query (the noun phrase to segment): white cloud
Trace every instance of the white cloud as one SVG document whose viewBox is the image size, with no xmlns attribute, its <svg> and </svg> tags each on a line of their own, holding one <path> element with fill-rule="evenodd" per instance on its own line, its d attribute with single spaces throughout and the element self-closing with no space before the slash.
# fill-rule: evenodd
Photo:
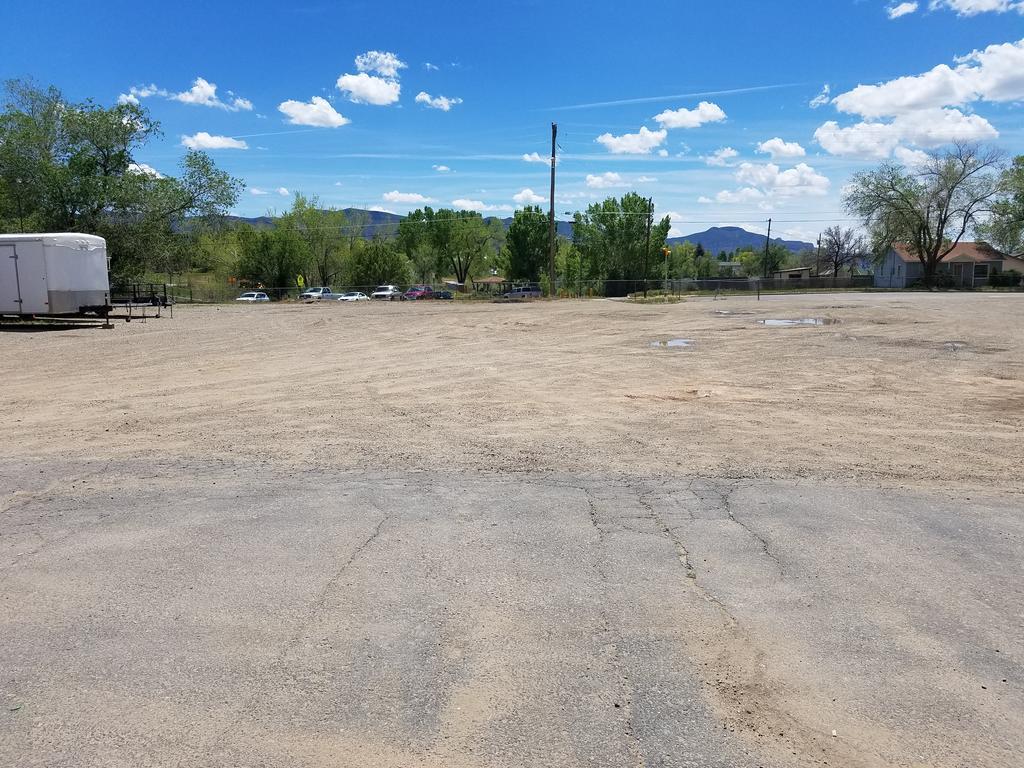
<svg viewBox="0 0 1024 768">
<path fill-rule="evenodd" d="M 628 186 L 620 174 L 613 172 L 606 172 L 599 175 L 587 175 L 585 182 L 587 187 L 594 189 L 605 189 Z"/>
<path fill-rule="evenodd" d="M 218 108 L 233 112 L 242 110 L 250 112 L 253 108 L 252 102 L 247 99 L 235 96 L 229 92 L 230 100 L 225 102 L 217 96 L 217 85 L 208 81 L 201 77 L 196 77 L 191 89 L 173 95 L 169 98 L 183 103 Z"/>
<path fill-rule="evenodd" d="M 744 162 L 736 169 L 735 178 L 741 186 L 736 191 L 725 190 L 716 194 L 715 202 L 727 204 L 757 202 L 764 206 L 771 198 L 788 198 L 802 196 L 822 196 L 828 193 L 831 184 L 830 180 L 805 163 L 799 163 L 795 167 L 784 170 L 774 163 L 763 163 L 759 164 Z M 709 202 L 705 196 L 700 202 Z"/>
<path fill-rule="evenodd" d="M 443 96 L 432 97 L 430 94 L 421 91 L 415 98 L 415 103 L 421 103 L 430 108 L 437 109 L 446 112 L 450 111 L 451 107 L 463 103 L 462 98 L 450 98 Z"/>
<path fill-rule="evenodd" d="M 724 167 L 729 165 L 729 161 L 739 156 L 738 151 L 731 147 L 724 147 L 717 150 L 710 155 L 703 158 L 706 164 L 710 166 Z"/>
<path fill-rule="evenodd" d="M 131 163 L 128 167 L 128 172 L 149 177 L 155 179 L 161 179 L 165 177 L 150 165 L 143 163 Z"/>
<path fill-rule="evenodd" d="M 155 95 L 167 98 L 171 98 L 172 94 L 164 89 L 157 87 L 154 83 L 146 86 L 132 86 L 127 94 L 120 94 L 118 98 L 118 104 L 124 104 L 129 103 L 138 105 L 141 99 L 148 98 Z"/>
<path fill-rule="evenodd" d="M 261 196 L 268 195 L 269 192 L 260 188 L 252 187 L 250 189 L 250 193 L 255 196 Z"/>
<path fill-rule="evenodd" d="M 373 50 L 362 54 L 356 57 L 355 64 L 358 74 L 343 74 L 336 80 L 336 87 L 347 95 L 351 102 L 383 106 L 393 104 L 399 100 L 401 89 L 399 81 L 399 71 L 407 67 L 394 53 Z"/>
<path fill-rule="evenodd" d="M 819 108 L 827 104 L 830 101 L 831 87 L 829 83 L 824 84 L 822 89 L 809 103 L 809 107 L 813 109 Z"/>
<path fill-rule="evenodd" d="M 734 204 L 754 202 L 760 202 L 765 198 L 765 194 L 756 188 L 750 187 L 746 187 L 733 191 L 723 190 L 716 194 L 714 202 L 725 204 Z M 712 201 L 705 197 L 701 197 L 698 202 L 710 203 Z"/>
<path fill-rule="evenodd" d="M 524 162 L 535 163 L 541 163 L 550 166 L 550 158 L 542 156 L 535 152 L 522 155 L 522 159 Z"/>
<path fill-rule="evenodd" d="M 487 204 L 482 201 L 470 199 L 456 199 L 451 202 L 451 205 L 458 209 L 465 210 L 471 210 L 481 212 L 504 212 L 513 210 L 512 206 L 502 205 L 495 205 Z"/>
<path fill-rule="evenodd" d="M 395 215 L 399 215 L 396 211 L 384 207 L 379 205 L 372 205 L 367 209 L 371 211 L 387 213 Z"/>
<path fill-rule="evenodd" d="M 832 100 L 840 111 L 868 118 L 891 117 L 922 109 L 964 106 L 977 101 L 998 102 L 1012 102 L 1024 99 L 1024 39 L 1014 43 L 992 45 L 955 59 L 955 68 L 942 63 L 922 75 L 901 77 L 878 85 L 860 85 Z"/>
<path fill-rule="evenodd" d="M 536 205 L 545 202 L 545 198 L 542 196 L 535 193 L 532 189 L 525 188 L 513 196 L 513 201 L 521 205 Z"/>
<path fill-rule="evenodd" d="M 887 10 L 888 18 L 892 20 L 911 14 L 915 13 L 919 7 L 917 2 L 902 2 L 898 4 L 888 7 Z"/>
<path fill-rule="evenodd" d="M 217 108 L 232 112 L 243 111 L 251 111 L 254 107 L 250 100 L 237 96 L 232 91 L 227 92 L 228 100 L 222 100 L 217 94 L 217 85 L 197 76 L 190 89 L 179 93 L 173 93 L 153 84 L 131 87 L 127 94 L 122 93 L 118 97 L 118 104 L 139 104 L 140 100 L 156 96 L 189 104 Z"/>
<path fill-rule="evenodd" d="M 240 140 L 225 136 L 216 135 L 212 135 L 207 132 L 203 131 L 190 136 L 184 134 L 181 138 L 182 145 L 190 149 L 200 150 L 213 149 L 248 149 L 248 145 L 244 140 Z"/>
<path fill-rule="evenodd" d="M 648 154 L 664 142 L 667 137 L 667 130 L 651 131 L 645 127 L 641 127 L 638 133 L 618 136 L 607 133 L 597 137 L 596 141 L 606 147 L 607 150 L 613 154 Z"/>
<path fill-rule="evenodd" d="M 428 71 L 439 71 L 440 67 L 429 62 L 424 62 L 424 68 Z"/>
<path fill-rule="evenodd" d="M 658 179 L 653 177 L 645 176 L 640 176 L 635 180 L 637 184 L 648 183 L 654 183 L 658 181 Z"/>
<path fill-rule="evenodd" d="M 929 6 L 931 10 L 946 8 L 956 11 L 959 16 L 972 16 L 983 13 L 990 12 L 1002 13 L 1012 11 L 1024 14 L 1024 3 L 1019 0 L 931 0 Z"/>
<path fill-rule="evenodd" d="M 289 118 L 287 122 L 291 124 L 321 127 L 340 127 L 352 122 L 340 114 L 334 108 L 326 99 L 315 95 L 308 103 L 292 100 L 283 101 L 277 109 Z"/>
<path fill-rule="evenodd" d="M 387 202 L 410 204 L 419 204 L 435 202 L 433 198 L 428 197 L 418 193 L 409 193 L 396 190 L 382 194 L 382 199 Z"/>
<path fill-rule="evenodd" d="M 806 151 L 799 143 L 793 142 L 786 142 L 778 136 L 767 141 L 758 144 L 757 151 L 758 153 L 771 155 L 772 160 L 802 157 L 806 155 Z"/>
<path fill-rule="evenodd" d="M 895 158 L 902 164 L 906 166 L 920 166 L 927 162 L 930 158 L 928 153 L 920 150 L 916 150 L 903 147 L 897 147 L 894 152 Z"/>
<path fill-rule="evenodd" d="M 833 155 L 875 159 L 889 158 L 900 145 L 905 144 L 927 148 L 934 148 L 955 141 L 982 141 L 998 138 L 999 133 L 987 120 L 977 115 L 968 115 L 956 109 L 930 109 L 910 113 L 896 118 L 890 122 L 863 122 L 841 128 L 836 121 L 828 121 L 815 131 L 815 138 L 826 151 Z"/>
<path fill-rule="evenodd" d="M 399 70 L 406 68 L 407 64 L 403 62 L 394 53 L 373 50 L 357 56 L 354 63 L 359 72 L 374 72 L 387 78 L 397 78 Z"/>
<path fill-rule="evenodd" d="M 336 83 L 337 88 L 348 95 L 349 100 L 355 103 L 362 103 L 374 105 L 389 105 L 398 101 L 400 97 L 401 87 L 398 81 L 369 75 L 364 72 L 357 74 L 345 74 L 339 77 Z"/>
<path fill-rule="evenodd" d="M 666 158 L 670 155 L 667 149 L 659 149 L 657 153 L 659 157 Z"/>
<path fill-rule="evenodd" d="M 432 169 L 439 173 L 447 173 L 451 171 L 449 167 L 445 165 L 432 165 Z"/>
<path fill-rule="evenodd" d="M 291 194 L 288 189 L 284 187 L 280 187 L 275 191 L 278 195 L 287 197 Z"/>
<path fill-rule="evenodd" d="M 653 119 L 667 129 L 675 129 L 679 128 L 688 129 L 697 128 L 704 124 L 726 120 L 726 113 L 716 104 L 702 100 L 696 109 L 689 109 L 667 110 L 657 115 Z"/>
</svg>

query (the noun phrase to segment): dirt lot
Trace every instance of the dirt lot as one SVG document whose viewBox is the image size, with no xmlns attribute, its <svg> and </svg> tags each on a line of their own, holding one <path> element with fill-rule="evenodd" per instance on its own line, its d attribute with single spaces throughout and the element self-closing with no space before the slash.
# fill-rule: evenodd
<svg viewBox="0 0 1024 768">
<path fill-rule="evenodd" d="M 828 296 L 699 299 L 668 307 L 605 301 L 512 304 L 421 303 L 181 307 L 169 318 L 99 329 L 0 332 L 4 392 L 0 411 L 0 766 L 190 766 L 500 768 L 565 766 L 992 767 L 1024 764 L 1024 295 L 841 294 Z M 773 328 L 757 321 L 817 319 L 824 324 Z"/>
<path fill-rule="evenodd" d="M 414 469 L 589 472 L 745 478 L 849 479 L 872 486 L 962 487 L 1020 491 L 1024 447 L 1024 295 L 850 294 L 795 298 L 699 300 L 661 308 L 601 300 L 517 305 L 425 303 L 179 307 L 172 319 L 61 333 L 4 333 L 0 338 L 5 363 L 0 456 L 47 456 L 125 459 L 154 452 L 220 459 L 237 457 L 301 469 Z M 757 319 L 809 317 L 838 321 L 825 327 L 762 327 Z M 651 348 L 654 341 L 693 339 L 691 348 Z"/>
</svg>

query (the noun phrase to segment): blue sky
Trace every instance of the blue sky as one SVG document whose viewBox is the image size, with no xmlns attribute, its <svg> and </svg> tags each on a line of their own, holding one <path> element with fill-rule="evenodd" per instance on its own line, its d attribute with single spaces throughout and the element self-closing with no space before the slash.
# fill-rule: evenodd
<svg viewBox="0 0 1024 768">
<path fill-rule="evenodd" d="M 841 0 L 810 2 L 542 2 L 535 0 L 496 2 L 355 2 L 143 3 L 111 0 L 100 4 L 79 2 L 4 4 L 0 24 L 7 30 L 0 75 L 56 84 L 72 99 L 139 99 L 161 124 L 164 134 L 136 158 L 158 172 L 173 174 L 186 144 L 208 147 L 218 164 L 247 183 L 236 212 L 248 216 L 286 208 L 294 191 L 318 196 L 325 206 L 379 208 L 403 213 L 427 201 L 436 207 L 460 204 L 505 216 L 519 204 L 548 197 L 548 165 L 523 157 L 550 153 L 550 122 L 559 123 L 558 214 L 631 189 L 653 197 L 659 212 L 672 214 L 675 235 L 731 223 L 761 232 L 769 215 L 776 221 L 773 231 L 810 240 L 826 225 L 844 221 L 840 193 L 851 173 L 891 157 L 913 164 L 920 152 L 954 138 L 990 140 L 1012 153 L 1024 153 L 1024 3 L 1013 0 L 923 0 L 918 3 Z"/>
</svg>

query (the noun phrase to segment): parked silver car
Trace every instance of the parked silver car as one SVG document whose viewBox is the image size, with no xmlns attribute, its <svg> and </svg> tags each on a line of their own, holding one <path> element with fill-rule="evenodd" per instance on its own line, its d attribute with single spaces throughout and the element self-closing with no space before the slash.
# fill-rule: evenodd
<svg viewBox="0 0 1024 768">
<path fill-rule="evenodd" d="M 269 302 L 270 300 L 267 294 L 263 292 L 254 292 L 245 292 L 235 299 L 236 301 L 253 303 L 262 302 Z"/>
<path fill-rule="evenodd" d="M 378 300 L 398 300 L 402 297 L 402 292 L 396 285 L 380 285 L 371 293 L 371 299 Z"/>
<path fill-rule="evenodd" d="M 512 290 L 503 294 L 501 298 L 508 299 L 540 298 L 543 294 L 538 285 L 528 285 L 513 288 Z"/>
<path fill-rule="evenodd" d="M 336 298 L 337 301 L 347 302 L 354 301 L 368 301 L 369 297 L 364 293 L 355 291 L 351 291 L 338 295 Z"/>
<path fill-rule="evenodd" d="M 306 290 L 299 295 L 299 300 L 308 302 L 313 301 L 330 300 L 336 297 L 329 287 L 314 287 Z"/>
</svg>

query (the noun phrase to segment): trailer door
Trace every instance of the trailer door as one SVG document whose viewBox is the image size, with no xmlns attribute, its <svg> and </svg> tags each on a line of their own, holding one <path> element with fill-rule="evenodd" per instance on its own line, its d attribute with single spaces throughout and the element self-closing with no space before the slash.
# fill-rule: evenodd
<svg viewBox="0 0 1024 768">
<path fill-rule="evenodd" d="M 0 311 L 8 313 L 29 314 L 46 314 L 49 310 L 49 305 L 41 241 L 15 244 L 0 244 Z"/>
<path fill-rule="evenodd" d="M 14 257 L 14 249 L 13 245 L 0 244 L 0 312 L 9 313 L 21 313 L 20 296 L 18 285 L 17 267 Z"/>
</svg>

